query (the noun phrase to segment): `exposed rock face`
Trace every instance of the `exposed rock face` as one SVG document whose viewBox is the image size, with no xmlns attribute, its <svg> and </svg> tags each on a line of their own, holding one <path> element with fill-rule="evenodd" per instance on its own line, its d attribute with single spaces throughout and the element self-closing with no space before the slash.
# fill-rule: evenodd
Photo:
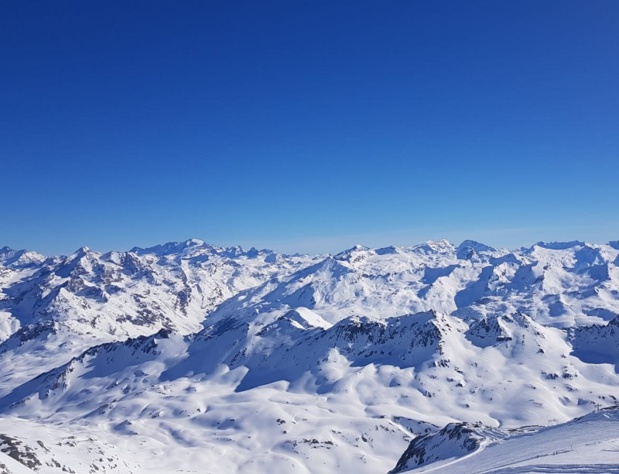
<svg viewBox="0 0 619 474">
<path fill-rule="evenodd" d="M 414 439 L 398 461 L 395 467 L 389 474 L 396 474 L 438 461 L 459 457 L 470 453 L 480 448 L 482 442 L 486 439 L 480 427 L 462 423 L 452 423 L 447 425 L 437 433 L 421 436 Z"/>
</svg>

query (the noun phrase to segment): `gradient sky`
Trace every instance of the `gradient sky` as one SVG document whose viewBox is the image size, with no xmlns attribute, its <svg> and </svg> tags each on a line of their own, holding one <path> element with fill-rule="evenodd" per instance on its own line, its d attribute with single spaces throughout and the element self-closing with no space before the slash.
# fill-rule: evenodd
<svg viewBox="0 0 619 474">
<path fill-rule="evenodd" d="M 214 244 L 266 247 L 289 252 L 335 252 L 359 243 L 372 246 L 415 244 L 430 239 L 476 239 L 495 246 L 517 247 L 543 240 L 586 240 L 600 243 L 619 238 L 619 6 L 617 0 L 419 1 L 131 1 L 6 1 L 0 2 L 0 160 L 1 194 L 0 245 L 37 250 L 48 254 L 69 253 L 82 244 L 103 251 L 198 237 Z"/>
</svg>

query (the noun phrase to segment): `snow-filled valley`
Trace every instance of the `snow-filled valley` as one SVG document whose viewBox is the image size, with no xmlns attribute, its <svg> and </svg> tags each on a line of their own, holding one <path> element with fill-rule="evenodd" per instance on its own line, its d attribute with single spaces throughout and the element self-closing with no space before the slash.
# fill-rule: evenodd
<svg viewBox="0 0 619 474">
<path fill-rule="evenodd" d="M 283 255 L 265 250 L 214 247 L 196 239 L 125 252 L 96 253 L 84 247 L 68 257 L 45 257 L 34 252 L 0 249 L 0 473 L 113 472 L 281 473 L 494 472 L 619 472 L 619 242 L 597 245 L 580 242 L 538 244 L 512 252 L 467 240 L 457 247 L 444 240 L 408 247 L 368 248 L 357 246 L 336 255 Z"/>
</svg>

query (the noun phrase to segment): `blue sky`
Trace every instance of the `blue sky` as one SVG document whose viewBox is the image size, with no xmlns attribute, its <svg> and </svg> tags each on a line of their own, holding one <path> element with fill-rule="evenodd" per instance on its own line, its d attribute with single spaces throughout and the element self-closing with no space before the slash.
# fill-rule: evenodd
<svg viewBox="0 0 619 474">
<path fill-rule="evenodd" d="M 0 245 L 65 254 L 84 244 L 101 251 L 198 237 L 214 244 L 268 247 L 282 251 L 335 252 L 358 243 L 369 245 L 410 245 L 430 239 L 474 239 L 498 246 L 516 247 L 542 240 L 587 240 L 600 243 L 619 238 L 619 2 L 615 1 L 358 1 L 233 1 L 173 2 L 147 1 L 59 2 L 1 2 L 0 7 L 0 154 L 2 189 Z"/>
</svg>

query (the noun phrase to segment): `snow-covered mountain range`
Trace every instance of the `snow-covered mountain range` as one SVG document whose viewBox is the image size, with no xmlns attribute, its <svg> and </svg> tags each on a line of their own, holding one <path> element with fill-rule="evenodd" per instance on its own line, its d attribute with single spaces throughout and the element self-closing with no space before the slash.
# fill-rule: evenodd
<svg viewBox="0 0 619 474">
<path fill-rule="evenodd" d="M 546 450 L 558 451 L 559 433 L 574 433 L 588 422 L 570 420 L 604 409 L 583 419 L 609 427 L 597 442 L 616 448 L 598 453 L 594 464 L 603 472 L 619 471 L 616 455 L 619 382 L 619 241 L 599 246 L 581 242 L 543 243 L 511 252 L 467 240 L 457 247 L 444 240 L 410 247 L 365 248 L 359 245 L 333 256 L 280 255 L 266 250 L 214 247 L 196 239 L 143 249 L 102 254 L 83 248 L 68 257 L 47 258 L 34 252 L 0 249 L 0 472 L 219 472 L 396 472 L 462 463 L 465 472 L 527 472 L 522 459 L 494 466 L 491 453 L 527 445 L 531 456 L 547 456 Z M 574 455 L 543 464 L 574 466 L 582 456 Z"/>
</svg>

